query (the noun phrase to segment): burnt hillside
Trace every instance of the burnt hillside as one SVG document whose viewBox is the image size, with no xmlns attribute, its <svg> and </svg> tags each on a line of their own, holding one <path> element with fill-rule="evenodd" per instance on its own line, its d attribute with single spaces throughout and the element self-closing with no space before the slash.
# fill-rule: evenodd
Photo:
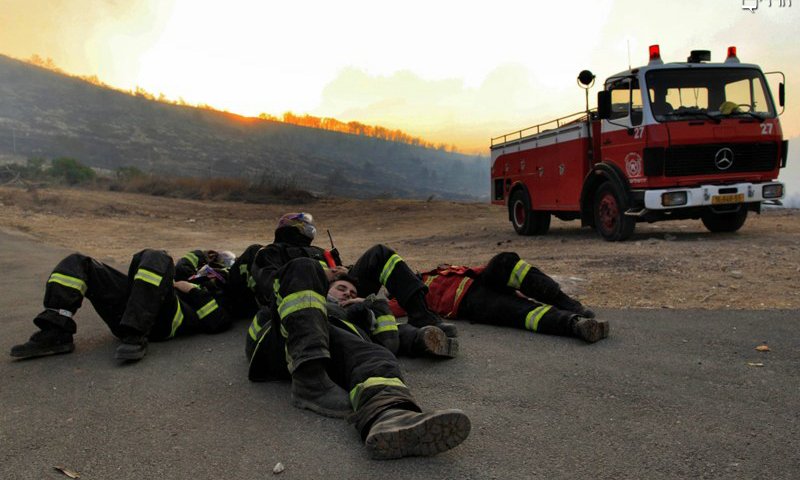
<svg viewBox="0 0 800 480">
<path fill-rule="evenodd" d="M 104 88 L 0 55 L 0 156 L 31 157 L 73 157 L 90 166 L 112 170 L 122 166 L 134 166 L 147 172 L 186 176 L 243 176 L 252 178 L 262 175 L 278 178 L 294 177 L 302 188 L 346 196 L 365 197 L 388 195 L 399 197 L 423 197 L 436 193 L 443 197 L 457 199 L 487 199 L 489 186 L 488 158 L 446 152 L 378 139 L 243 117 L 222 112 L 161 103 Z"/>
</svg>

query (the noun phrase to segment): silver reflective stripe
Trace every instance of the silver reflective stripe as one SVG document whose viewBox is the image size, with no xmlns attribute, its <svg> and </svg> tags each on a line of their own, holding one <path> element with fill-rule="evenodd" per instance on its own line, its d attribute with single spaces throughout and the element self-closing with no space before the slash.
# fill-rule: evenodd
<svg viewBox="0 0 800 480">
<path fill-rule="evenodd" d="M 396 318 L 390 314 L 385 315 L 381 315 L 376 318 L 376 323 L 375 327 L 372 332 L 372 335 L 382 333 L 388 331 L 397 331 L 398 329 Z"/>
<path fill-rule="evenodd" d="M 318 309 L 327 314 L 326 301 L 324 297 L 318 293 L 312 290 L 304 290 L 289 295 L 282 299 L 278 306 L 278 312 L 281 319 L 282 320 L 289 315 L 303 309 Z"/>
</svg>

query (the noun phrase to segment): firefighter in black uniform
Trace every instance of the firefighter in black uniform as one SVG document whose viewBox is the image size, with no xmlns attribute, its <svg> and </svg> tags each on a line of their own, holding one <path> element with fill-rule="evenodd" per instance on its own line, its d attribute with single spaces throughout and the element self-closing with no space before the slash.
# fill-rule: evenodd
<svg viewBox="0 0 800 480">
<path fill-rule="evenodd" d="M 459 410 L 442 410 L 423 413 L 404 382 L 395 356 L 387 349 L 371 341 L 369 333 L 346 319 L 347 315 L 328 308 L 326 297 L 329 284 L 338 271 L 323 266 L 325 252 L 310 246 L 316 231 L 310 214 L 285 214 L 280 220 L 275 233 L 275 242 L 260 250 L 251 269 L 262 305 L 248 332 L 246 350 L 250 362 L 248 376 L 253 381 L 291 379 L 293 405 L 333 417 L 349 416 L 363 439 L 371 456 L 380 459 L 416 455 L 431 455 L 453 448 L 469 435 L 470 425 L 468 417 Z M 383 267 L 378 271 L 380 282 L 407 295 L 415 292 L 397 279 L 404 267 L 393 252 L 385 258 Z"/>
<path fill-rule="evenodd" d="M 449 337 L 439 328 L 433 325 L 429 325 L 419 328 L 407 323 L 398 323 L 387 300 L 373 294 L 363 298 L 358 296 L 358 283 L 356 279 L 346 274 L 338 274 L 330 285 L 327 296 L 329 311 L 339 309 L 349 321 L 356 324 L 369 333 L 372 340 L 390 350 L 393 354 L 411 357 L 429 356 L 447 358 L 454 358 L 458 352 L 458 339 Z"/>
<path fill-rule="evenodd" d="M 77 328 L 73 318 L 86 297 L 115 336 L 123 340 L 115 352 L 116 359 L 133 361 L 142 359 L 146 353 L 148 340 L 165 340 L 175 336 L 194 332 L 215 333 L 223 331 L 230 326 L 230 317 L 214 296 L 221 292 L 220 285 L 225 282 L 226 266 L 215 262 L 233 263 L 232 254 L 198 250 L 188 253 L 175 264 L 166 251 L 147 249 L 133 255 L 127 275 L 90 257 L 77 253 L 67 256 L 55 267 L 46 284 L 44 303 L 45 310 L 34 319 L 34 323 L 40 330 L 33 334 L 28 342 L 12 347 L 11 356 L 18 358 L 28 358 L 70 352 L 74 350 L 73 336 Z"/>
<path fill-rule="evenodd" d="M 540 270 L 523 260 L 515 252 L 504 252 L 494 256 L 485 266 L 473 267 L 444 264 L 420 274 L 422 280 L 428 286 L 427 301 L 432 310 L 446 318 L 461 318 L 472 322 L 519 328 L 539 333 L 578 337 L 589 343 L 596 342 L 608 336 L 610 327 L 608 321 L 595 319 L 595 313 L 564 292 L 556 281 Z M 389 305 L 396 316 L 404 315 L 403 309 L 392 299 Z"/>
</svg>

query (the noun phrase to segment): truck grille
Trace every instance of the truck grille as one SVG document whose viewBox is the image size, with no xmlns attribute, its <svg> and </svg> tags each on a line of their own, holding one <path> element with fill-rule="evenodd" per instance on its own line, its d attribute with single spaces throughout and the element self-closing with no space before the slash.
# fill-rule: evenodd
<svg viewBox="0 0 800 480">
<path fill-rule="evenodd" d="M 691 145 L 687 146 L 671 147 L 666 149 L 664 176 L 683 176 L 709 174 L 769 171 L 777 168 L 777 143 L 741 143 L 737 144 Z M 733 155 L 732 164 L 726 169 L 717 168 L 716 161 L 717 152 L 725 148 L 731 149 Z"/>
</svg>

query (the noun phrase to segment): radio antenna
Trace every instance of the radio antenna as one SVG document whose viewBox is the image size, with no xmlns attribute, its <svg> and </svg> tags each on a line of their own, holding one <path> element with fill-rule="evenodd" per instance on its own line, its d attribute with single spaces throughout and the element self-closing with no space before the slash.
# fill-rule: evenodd
<svg viewBox="0 0 800 480">
<path fill-rule="evenodd" d="M 633 69 L 632 68 L 631 66 L 630 47 L 630 39 L 628 39 L 627 42 L 627 48 L 628 58 L 629 70 Z"/>
</svg>

